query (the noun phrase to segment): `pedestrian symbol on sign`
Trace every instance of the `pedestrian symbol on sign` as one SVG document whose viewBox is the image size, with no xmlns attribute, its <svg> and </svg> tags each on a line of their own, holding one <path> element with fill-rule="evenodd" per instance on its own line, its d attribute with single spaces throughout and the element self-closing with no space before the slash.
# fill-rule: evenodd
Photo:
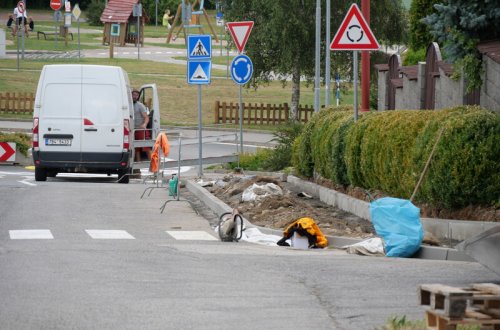
<svg viewBox="0 0 500 330">
<path fill-rule="evenodd" d="M 199 39 L 192 51 L 190 55 L 193 57 L 200 56 L 208 56 L 209 54 L 207 50 L 200 39 Z"/>
</svg>

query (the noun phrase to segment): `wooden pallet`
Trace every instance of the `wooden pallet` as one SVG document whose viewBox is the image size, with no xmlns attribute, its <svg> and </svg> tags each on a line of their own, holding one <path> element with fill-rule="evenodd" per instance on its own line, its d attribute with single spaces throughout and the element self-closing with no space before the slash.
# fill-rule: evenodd
<svg viewBox="0 0 500 330">
<path fill-rule="evenodd" d="M 420 286 L 419 295 L 420 304 L 427 307 L 426 316 L 427 329 L 448 330 L 454 330 L 458 324 L 473 324 L 480 325 L 482 329 L 489 329 L 500 330 L 500 285 L 488 283 L 474 284 L 470 287 L 466 288 L 458 288 L 440 284 L 425 284 Z"/>
</svg>

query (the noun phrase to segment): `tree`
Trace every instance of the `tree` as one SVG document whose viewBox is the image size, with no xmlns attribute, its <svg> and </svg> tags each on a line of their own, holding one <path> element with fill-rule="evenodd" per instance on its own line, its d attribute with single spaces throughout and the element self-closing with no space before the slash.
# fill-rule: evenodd
<svg viewBox="0 0 500 330">
<path fill-rule="evenodd" d="M 430 31 L 441 45 L 443 45 L 443 51 L 447 60 L 451 63 L 455 63 L 455 72 L 462 72 L 467 83 L 467 90 L 468 92 L 481 87 L 482 82 L 481 78 L 482 68 L 481 56 L 477 49 L 477 45 L 480 41 L 487 40 L 496 39 L 500 37 L 500 8 L 498 1 L 484 0 L 449 0 L 445 3 L 435 5 L 436 13 L 426 17 L 422 20 L 429 27 Z"/>
<path fill-rule="evenodd" d="M 297 111 L 300 99 L 300 87 L 302 79 L 308 85 L 313 82 L 315 71 L 315 32 L 316 0 L 225 0 L 223 4 L 225 9 L 224 13 L 228 21 L 240 21 L 247 20 L 254 21 L 254 27 L 245 49 L 254 64 L 254 74 L 251 84 L 255 88 L 274 79 L 280 79 L 283 84 L 292 83 L 292 89 L 290 116 L 292 120 L 297 118 Z M 401 0 L 372 1 L 371 16 L 371 27 L 378 39 L 393 43 L 401 40 L 404 33 L 404 19 L 397 19 L 404 17 Z M 332 57 L 332 72 L 339 72 L 344 76 L 352 75 L 351 71 L 352 61 L 352 52 L 333 52 Z M 335 2 L 332 6 L 331 21 L 331 38 L 339 27 L 352 1 L 342 1 L 342 3 Z M 324 63 L 325 49 L 331 42 L 325 43 L 324 1 L 322 17 L 321 57 Z"/>
<path fill-rule="evenodd" d="M 434 4 L 441 2 L 441 0 L 413 0 L 411 4 L 409 15 L 409 46 L 413 51 L 417 51 L 423 48 L 426 49 L 431 42 L 434 41 L 434 36 L 430 33 L 429 28 L 422 20 L 424 18 L 436 12 L 434 8 Z"/>
</svg>

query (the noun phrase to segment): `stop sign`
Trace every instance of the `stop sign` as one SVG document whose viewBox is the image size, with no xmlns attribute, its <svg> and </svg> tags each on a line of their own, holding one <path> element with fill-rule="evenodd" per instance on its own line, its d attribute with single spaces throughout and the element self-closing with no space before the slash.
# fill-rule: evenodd
<svg viewBox="0 0 500 330">
<path fill-rule="evenodd" d="M 54 10 L 59 10 L 62 6 L 62 0 L 50 0 L 50 7 Z"/>
</svg>

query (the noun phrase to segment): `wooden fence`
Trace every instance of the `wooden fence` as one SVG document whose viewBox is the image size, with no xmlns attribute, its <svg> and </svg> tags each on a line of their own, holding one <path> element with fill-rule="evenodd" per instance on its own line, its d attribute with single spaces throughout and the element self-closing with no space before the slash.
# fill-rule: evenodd
<svg viewBox="0 0 500 330">
<path fill-rule="evenodd" d="M 15 93 L 11 92 L 4 92 L 0 94 L 0 114 L 32 114 L 34 107 L 34 93 L 23 93 L 19 92 Z"/>
<path fill-rule="evenodd" d="M 243 103 L 243 123 L 248 124 L 271 125 L 278 125 L 289 120 L 289 107 L 287 103 L 277 105 L 265 104 L 247 104 Z M 215 101 L 214 108 L 214 120 L 215 124 L 239 124 L 239 103 L 230 102 L 230 103 Z M 314 112 L 314 108 L 307 106 L 299 106 L 298 113 L 298 119 L 303 122 L 307 122 Z"/>
</svg>

